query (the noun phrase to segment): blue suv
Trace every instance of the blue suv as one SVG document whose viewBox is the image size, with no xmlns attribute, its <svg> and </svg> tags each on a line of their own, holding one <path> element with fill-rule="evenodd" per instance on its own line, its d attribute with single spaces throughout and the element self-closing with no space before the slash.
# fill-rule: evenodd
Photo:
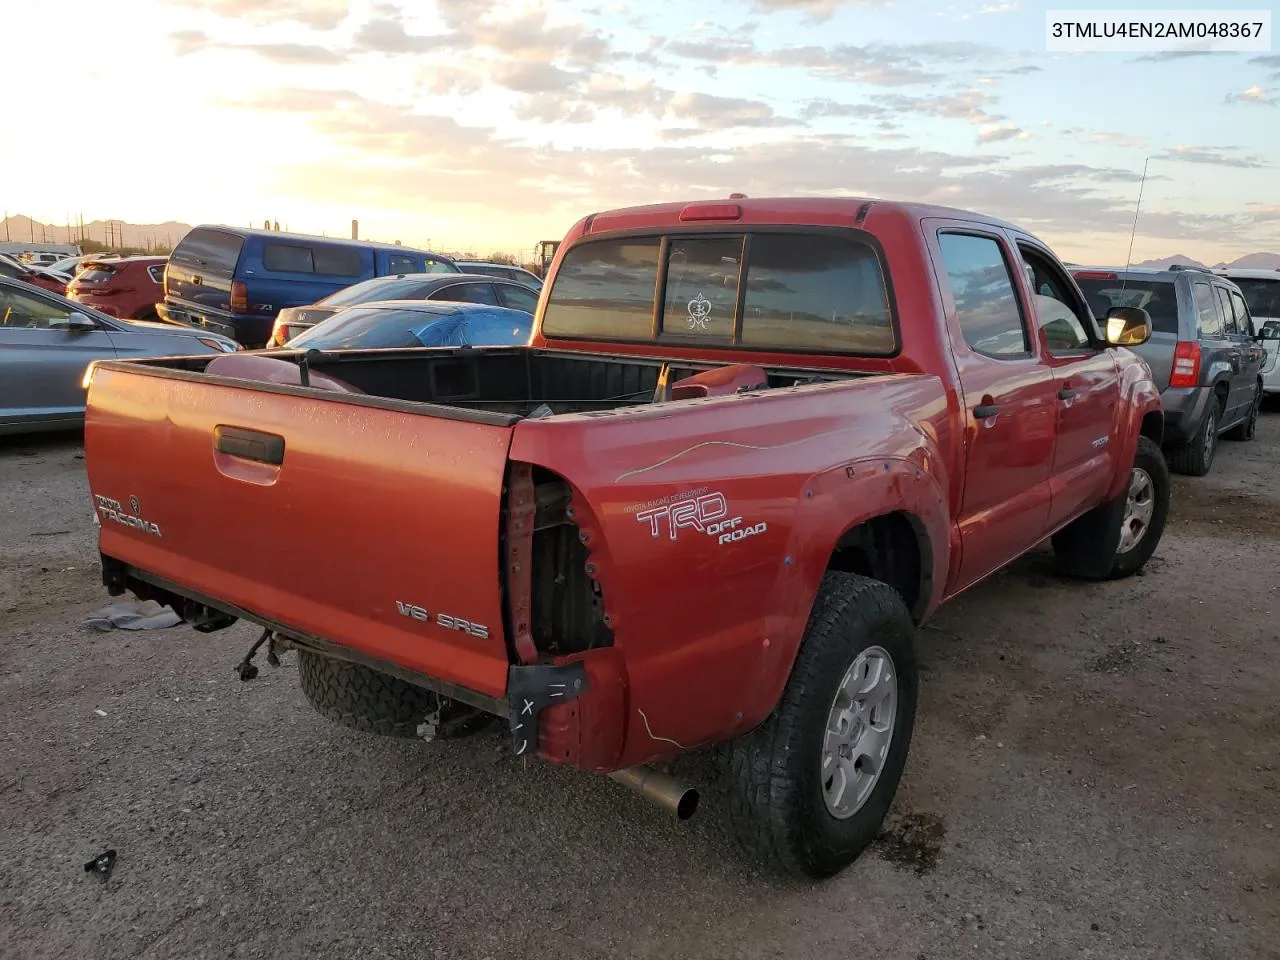
<svg viewBox="0 0 1280 960">
<path fill-rule="evenodd" d="M 459 273 L 459 268 L 448 257 L 395 245 L 202 224 L 187 233 L 172 252 L 164 273 L 164 302 L 156 307 L 162 318 L 187 325 L 200 326 L 231 337 L 249 349 L 265 346 L 277 314 L 283 308 L 310 304 L 349 285 L 378 276 L 412 273 Z"/>
</svg>

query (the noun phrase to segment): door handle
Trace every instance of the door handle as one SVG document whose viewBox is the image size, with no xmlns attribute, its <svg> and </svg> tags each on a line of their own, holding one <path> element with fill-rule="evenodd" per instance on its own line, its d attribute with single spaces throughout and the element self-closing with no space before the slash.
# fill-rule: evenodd
<svg viewBox="0 0 1280 960">
<path fill-rule="evenodd" d="M 973 413 L 976 419 L 987 419 L 996 416 L 1000 409 L 998 404 L 992 403 L 984 403 L 974 408 Z"/>
<path fill-rule="evenodd" d="M 1069 387 L 1064 387 L 1058 391 L 1058 396 L 1060 400 L 1069 400 L 1075 398 L 1077 395 L 1077 391 Z"/>
<path fill-rule="evenodd" d="M 278 466 L 283 463 L 285 451 L 285 439 L 281 436 L 245 428 L 218 425 L 214 430 L 215 449 L 219 452 L 241 459 Z"/>
</svg>

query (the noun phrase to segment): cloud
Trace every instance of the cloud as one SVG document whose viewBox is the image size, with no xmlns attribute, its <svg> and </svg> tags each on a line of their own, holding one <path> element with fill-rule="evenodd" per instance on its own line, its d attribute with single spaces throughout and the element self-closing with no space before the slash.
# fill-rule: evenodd
<svg viewBox="0 0 1280 960">
<path fill-rule="evenodd" d="M 1229 104 L 1234 103 L 1249 104 L 1267 106 L 1273 106 L 1280 104 L 1280 100 L 1274 95 L 1270 95 L 1267 90 L 1260 86 L 1254 85 L 1240 92 L 1227 95 L 1224 102 Z"/>
<path fill-rule="evenodd" d="M 315 97 L 310 119 L 315 130 L 360 158 L 290 167 L 279 186 L 287 195 L 332 195 L 336 184 L 344 203 L 440 211 L 442 216 L 474 217 L 477 207 L 527 213 L 535 196 L 539 216 L 560 216 L 567 225 L 586 209 L 634 204 L 655 197 L 721 196 L 733 189 L 753 195 L 855 195 L 919 200 L 977 210 L 1017 222 L 1035 231 L 1072 235 L 1127 231 L 1139 172 L 1080 164 L 1014 166 L 987 143 L 984 156 L 888 145 L 894 131 L 863 140 L 850 135 L 801 133 L 785 138 L 713 148 L 683 142 L 706 122 L 778 123 L 779 119 L 755 101 L 688 94 L 674 103 L 671 115 L 682 114 L 660 140 L 645 148 L 609 147 L 562 149 L 519 141 L 492 128 L 465 126 L 453 120 L 366 101 L 349 104 L 340 92 Z M 1254 221 L 1187 217 L 1170 213 L 1151 237 L 1222 236 Z M 632 109 L 651 110 L 662 88 L 611 82 L 613 97 Z M 296 112 L 306 100 L 285 94 L 273 105 Z M 339 106 L 324 106 L 327 97 Z"/>
<path fill-rule="evenodd" d="M 986 15 L 1006 13 L 1015 11 L 1019 8 L 1019 4 L 1018 0 L 1006 0 L 1006 2 L 1001 2 L 984 4 L 977 12 L 981 15 Z"/>
<path fill-rule="evenodd" d="M 208 50 L 219 50 L 248 52 L 280 64 L 289 65 L 332 65 L 344 62 L 344 56 L 330 48 L 318 45 L 297 43 L 241 43 L 217 40 L 198 30 L 182 30 L 170 34 L 170 40 L 178 57 Z"/>
<path fill-rule="evenodd" d="M 841 6 L 885 6 L 889 0 L 755 0 L 754 10 L 764 13 L 771 13 L 797 11 L 806 14 L 813 20 L 824 21 L 830 18 Z"/>
<path fill-rule="evenodd" d="M 1216 54 L 1216 51 L 1202 50 L 1177 50 L 1175 51 L 1160 51 L 1142 55 L 1135 58 L 1130 62 L 1168 62 Z"/>
<path fill-rule="evenodd" d="M 296 22 L 321 30 L 329 30 L 337 27 L 346 19 L 350 11 L 349 0 L 252 0 L 163 0 L 168 4 L 207 11 L 229 19 L 244 19 L 255 23 Z"/>
<path fill-rule="evenodd" d="M 1100 143 L 1104 146 L 1119 147 L 1132 147 L 1138 150 L 1147 145 L 1147 141 L 1130 133 L 1116 133 L 1109 131 L 1098 131 L 1087 134 L 1088 139 L 1096 143 Z"/>
<path fill-rule="evenodd" d="M 701 93 L 681 92 L 672 96 L 667 105 L 669 112 L 679 119 L 694 124 L 697 131 L 716 131 L 733 128 L 748 127 L 774 127 L 797 124 L 796 120 L 776 115 L 772 107 L 761 102 L 741 98 L 725 97 Z"/>
<path fill-rule="evenodd" d="M 892 112 L 887 107 L 873 103 L 857 104 L 847 104 L 824 98 L 819 98 L 804 102 L 801 111 L 801 117 L 805 119 L 834 118 L 848 118 L 871 119 L 885 116 Z"/>
<path fill-rule="evenodd" d="M 1177 161 L 1245 169 L 1265 169 L 1272 165 L 1266 161 L 1255 156 L 1242 156 L 1237 148 L 1221 148 L 1181 145 L 1172 147 L 1156 156 L 1157 159 Z"/>
<path fill-rule="evenodd" d="M 780 47 L 774 50 L 759 50 L 751 41 L 712 44 L 696 41 L 679 41 L 667 44 L 663 51 L 678 57 L 728 66 L 798 69 L 823 79 L 851 81 L 878 86 L 900 86 L 941 82 L 947 77 L 939 68 L 944 65 L 987 61 L 996 57 L 996 51 L 988 47 L 966 41 L 942 41 L 914 44 L 870 44 L 864 45 L 838 44 L 831 46 L 804 45 Z"/>
<path fill-rule="evenodd" d="M 978 141 L 982 143 L 990 143 L 1013 139 L 1026 139 L 1025 132 L 1018 126 L 1011 124 L 1003 124 L 984 128 L 978 135 Z"/>
</svg>

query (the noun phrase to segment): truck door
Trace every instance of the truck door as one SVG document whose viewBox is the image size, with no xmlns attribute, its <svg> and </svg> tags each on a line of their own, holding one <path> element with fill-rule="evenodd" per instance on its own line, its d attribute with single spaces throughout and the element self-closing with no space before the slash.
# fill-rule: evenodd
<svg viewBox="0 0 1280 960">
<path fill-rule="evenodd" d="M 961 539 L 960 562 L 951 568 L 950 594 L 988 575 L 1039 541 L 1047 530 L 1050 503 L 1049 482 L 1055 438 L 1056 390 L 1051 372 L 1042 360 L 1016 290 L 1015 264 L 1021 264 L 1007 238 L 996 230 L 960 221 L 926 221 L 934 225 L 929 241 L 942 289 L 948 336 L 955 360 L 964 409 L 966 464 L 961 507 L 957 517 Z"/>
<path fill-rule="evenodd" d="M 1050 529 L 1058 528 L 1098 502 L 1115 476 L 1116 412 L 1119 401 L 1119 385 L 1114 354 L 1092 322 L 1090 311 L 1063 269 L 1048 251 L 1024 240 L 1017 247 L 1028 268 L 1025 277 L 1031 316 L 1036 318 L 1040 348 L 1054 379 L 1057 432 L 1050 481 Z"/>
</svg>

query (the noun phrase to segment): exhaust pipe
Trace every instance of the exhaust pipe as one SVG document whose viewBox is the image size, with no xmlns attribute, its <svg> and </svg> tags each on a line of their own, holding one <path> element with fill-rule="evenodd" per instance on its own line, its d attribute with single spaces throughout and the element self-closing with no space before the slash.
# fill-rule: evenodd
<svg viewBox="0 0 1280 960">
<path fill-rule="evenodd" d="M 696 812 L 699 801 L 698 791 L 665 774 L 645 766 L 640 766 L 609 772 L 609 777 L 633 790 L 641 796 L 674 814 L 681 821 L 690 819 Z"/>
</svg>

